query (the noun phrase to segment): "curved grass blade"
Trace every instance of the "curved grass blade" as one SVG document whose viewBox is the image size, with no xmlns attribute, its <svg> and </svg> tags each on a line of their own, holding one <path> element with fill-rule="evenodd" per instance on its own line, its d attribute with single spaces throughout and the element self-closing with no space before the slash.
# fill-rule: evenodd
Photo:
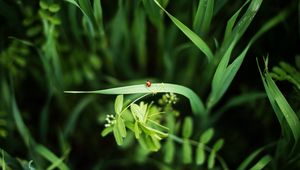
<svg viewBox="0 0 300 170">
<path fill-rule="evenodd" d="M 250 170 L 260 170 L 264 168 L 272 159 L 271 156 L 267 155 L 265 156 L 258 161 Z"/>
<path fill-rule="evenodd" d="M 201 100 L 197 95 L 197 94 L 190 89 L 186 87 L 180 85 L 165 83 L 152 83 L 151 87 L 147 87 L 143 84 L 137 85 L 128 86 L 113 88 L 101 90 L 91 91 L 65 91 L 65 93 L 85 93 L 106 94 L 127 94 L 148 93 L 175 93 L 180 94 L 188 98 L 190 102 L 193 113 L 198 114 L 202 116 L 206 116 L 206 114 L 207 114 L 202 101 Z"/>
<path fill-rule="evenodd" d="M 204 53 L 208 60 L 209 61 L 211 61 L 213 58 L 213 54 L 211 50 L 207 44 L 194 32 L 186 26 L 176 18 L 166 11 L 157 1 L 158 0 L 154 0 L 154 1 L 169 17 L 172 21 L 187 37 Z"/>
<path fill-rule="evenodd" d="M 287 101 L 271 77 L 267 70 L 263 75 L 262 71 L 261 71 L 259 66 L 258 66 L 261 77 L 268 97 L 270 102 L 283 130 L 284 136 L 288 138 L 291 136 L 289 132 L 291 132 L 295 141 L 294 144 L 294 148 L 296 147 L 299 141 L 300 135 L 300 123 L 299 119 L 296 114 Z M 289 129 L 285 128 L 288 126 Z"/>
</svg>

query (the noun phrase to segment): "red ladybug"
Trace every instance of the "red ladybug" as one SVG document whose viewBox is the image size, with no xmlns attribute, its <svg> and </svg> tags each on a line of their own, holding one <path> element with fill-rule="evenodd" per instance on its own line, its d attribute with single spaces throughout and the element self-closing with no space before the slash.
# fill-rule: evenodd
<svg viewBox="0 0 300 170">
<path fill-rule="evenodd" d="M 146 86 L 149 87 L 151 86 L 151 83 L 148 79 L 146 82 Z"/>
</svg>

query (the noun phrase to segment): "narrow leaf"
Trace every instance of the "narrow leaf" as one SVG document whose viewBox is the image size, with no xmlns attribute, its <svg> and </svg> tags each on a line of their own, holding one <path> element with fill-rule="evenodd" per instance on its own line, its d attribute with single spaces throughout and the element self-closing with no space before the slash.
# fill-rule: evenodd
<svg viewBox="0 0 300 170">
<path fill-rule="evenodd" d="M 212 150 L 209 156 L 208 161 L 208 165 L 207 163 L 208 169 L 212 169 L 214 167 L 215 163 L 216 152 L 213 150 Z"/>
<path fill-rule="evenodd" d="M 224 141 L 223 139 L 220 139 L 214 144 L 213 149 L 216 153 L 218 151 L 223 147 Z"/>
<path fill-rule="evenodd" d="M 101 136 L 104 137 L 108 134 L 112 132 L 113 130 L 113 126 L 109 126 L 111 127 L 108 127 L 102 130 L 104 131 L 101 132 Z"/>
<path fill-rule="evenodd" d="M 185 138 L 190 138 L 190 137 L 192 134 L 193 126 L 193 122 L 191 117 L 186 117 L 184 120 L 182 132 L 182 136 Z"/>
<path fill-rule="evenodd" d="M 204 53 L 208 60 L 209 61 L 211 61 L 213 58 L 213 54 L 211 50 L 207 44 L 195 33 L 186 26 L 176 18 L 166 11 L 157 1 L 158 0 L 154 0 L 154 1 L 169 17 L 172 21 L 187 37 Z"/>
<path fill-rule="evenodd" d="M 200 143 L 206 144 L 207 143 L 210 141 L 214 134 L 214 130 L 211 128 L 207 130 L 201 135 L 200 139 Z"/>
<path fill-rule="evenodd" d="M 184 139 L 183 142 L 182 155 L 183 163 L 186 164 L 190 164 L 192 161 L 192 148 L 190 143 L 188 139 Z"/>
<path fill-rule="evenodd" d="M 128 86 L 106 89 L 102 90 L 90 91 L 65 91 L 65 93 L 85 93 L 106 94 L 127 94 L 148 93 L 175 93 L 180 94 L 188 98 L 190 102 L 192 109 L 193 113 L 198 114 L 202 116 L 206 116 L 207 114 L 202 101 L 200 99 L 195 92 L 188 88 L 180 85 L 165 83 L 152 83 L 151 87 L 146 87 L 145 84 Z"/>
<path fill-rule="evenodd" d="M 164 161 L 167 163 L 172 163 L 173 159 L 174 159 L 175 149 L 175 145 L 173 140 L 169 138 L 166 143 L 165 146 L 165 152 Z"/>
<path fill-rule="evenodd" d="M 117 126 L 114 126 L 113 131 L 114 136 L 117 144 L 120 145 L 124 144 L 123 143 L 123 139 Z"/>
<path fill-rule="evenodd" d="M 194 20 L 193 25 L 194 30 L 201 35 L 206 35 L 209 29 L 213 14 L 214 2 L 214 0 L 199 0 L 199 2 L 198 6 Z"/>
<path fill-rule="evenodd" d="M 114 104 L 115 112 L 116 114 L 120 114 L 122 110 L 123 106 L 123 95 L 118 95 L 115 100 L 115 106 Z"/>
<path fill-rule="evenodd" d="M 204 149 L 204 145 L 203 143 L 199 143 L 197 147 L 196 154 L 196 164 L 198 165 L 202 165 L 205 161 L 206 158 Z"/>
<path fill-rule="evenodd" d="M 116 125 L 118 128 L 120 135 L 124 138 L 125 138 L 127 134 L 126 135 L 126 130 L 125 126 L 124 121 L 121 117 L 117 117 L 116 121 Z"/>
</svg>

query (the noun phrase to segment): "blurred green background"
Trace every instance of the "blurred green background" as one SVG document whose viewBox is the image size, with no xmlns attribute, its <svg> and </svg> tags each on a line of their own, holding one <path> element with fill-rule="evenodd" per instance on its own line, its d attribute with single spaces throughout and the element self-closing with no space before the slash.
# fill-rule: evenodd
<svg viewBox="0 0 300 170">
<path fill-rule="evenodd" d="M 298 117 L 300 113 L 300 1 L 264 0 L 236 1 L 230 0 L 179 0 L 175 1 L 157 0 L 161 8 L 152 0 L 45 0 L 41 1 L 19 0 L 0 0 L 0 129 L 1 165 L 2 169 L 158 169 L 207 169 L 206 165 L 197 165 L 193 162 L 187 164 L 182 161 L 181 144 L 176 142 L 173 162 L 165 162 L 164 155 L 168 152 L 165 148 L 165 140 L 162 140 L 162 149 L 153 153 L 143 151 L 132 138 L 123 146 L 117 146 L 112 134 L 104 138 L 100 135 L 104 127 L 106 115 L 113 113 L 115 96 L 91 94 L 65 94 L 64 90 L 94 90 L 138 84 L 145 84 L 146 80 L 156 83 L 170 83 L 182 85 L 191 89 L 204 101 L 209 117 L 205 121 L 193 115 L 188 100 L 179 95 L 180 101 L 173 107 L 181 114 L 176 117 L 176 124 L 182 122 L 186 116 L 192 116 L 194 124 L 192 137 L 195 141 L 207 128 L 213 128 L 215 132 L 213 140 L 221 138 L 225 141 L 224 146 L 218 153 L 223 158 L 230 169 L 236 169 L 250 153 L 261 147 L 266 146 L 253 160 L 248 169 L 264 155 L 269 155 L 273 159 L 263 168 L 268 169 L 300 169 L 300 157 L 298 144 L 291 150 L 292 141 L 276 115 L 269 101 L 258 69 L 257 60 L 262 70 L 266 69 L 262 58 L 268 58 L 269 73 Z M 217 75 L 225 78 L 225 74 L 216 71 L 221 62 L 226 60 L 226 50 L 233 48 L 227 62 L 239 61 L 236 72 L 222 83 L 215 83 L 213 79 Z M 211 56 L 203 50 L 204 46 L 198 43 L 199 37 L 212 52 Z M 147 96 L 146 102 L 157 101 L 162 95 Z M 217 160 L 213 169 L 223 169 Z M 170 15 L 160 9 L 165 8 Z"/>
</svg>

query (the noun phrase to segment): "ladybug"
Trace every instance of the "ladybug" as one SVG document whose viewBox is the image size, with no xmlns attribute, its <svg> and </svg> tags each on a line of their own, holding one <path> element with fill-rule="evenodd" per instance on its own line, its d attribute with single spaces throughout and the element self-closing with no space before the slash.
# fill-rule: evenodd
<svg viewBox="0 0 300 170">
<path fill-rule="evenodd" d="M 149 87 L 151 86 L 151 83 L 148 79 L 146 82 L 146 86 Z"/>
</svg>

